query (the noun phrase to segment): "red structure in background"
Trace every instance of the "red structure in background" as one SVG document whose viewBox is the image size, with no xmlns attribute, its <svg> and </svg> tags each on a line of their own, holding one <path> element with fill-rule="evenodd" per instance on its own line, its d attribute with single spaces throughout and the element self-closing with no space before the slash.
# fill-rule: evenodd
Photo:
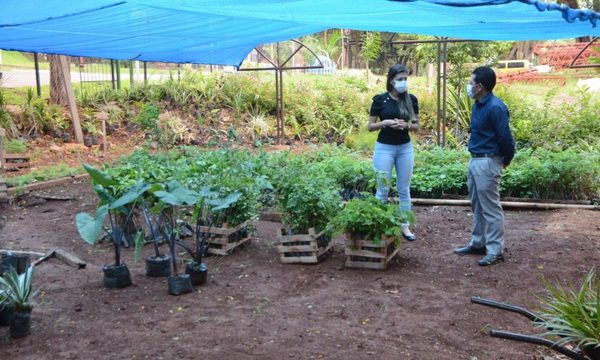
<svg viewBox="0 0 600 360">
<path fill-rule="evenodd" d="M 522 70 L 522 71 L 511 73 L 502 73 L 497 75 L 498 81 L 499 83 L 508 84 L 516 82 L 539 82 L 556 83 L 562 86 L 566 85 L 566 76 L 544 74 L 540 74 L 535 70 Z"/>
<path fill-rule="evenodd" d="M 544 43 L 535 45 L 533 51 L 538 59 L 538 64 L 549 65 L 555 68 L 568 68 L 577 56 L 589 43 L 585 42 L 583 43 Z M 588 57 L 594 54 L 593 48 L 590 45 L 578 58 L 574 65 L 583 65 L 588 63 Z"/>
<path fill-rule="evenodd" d="M 591 44 L 598 39 L 594 38 L 593 40 L 587 43 L 544 43 L 535 45 L 533 51 L 537 57 L 539 65 L 548 65 L 555 69 L 573 68 L 580 67 L 590 67 L 588 58 L 594 55 L 595 51 Z M 566 83 L 566 77 L 559 75 L 541 74 L 534 70 L 523 70 L 518 72 L 506 73 L 502 73 L 498 75 L 499 82 L 506 84 L 516 82 L 536 82 L 540 81 L 547 82 L 554 82 L 564 86 Z"/>
</svg>

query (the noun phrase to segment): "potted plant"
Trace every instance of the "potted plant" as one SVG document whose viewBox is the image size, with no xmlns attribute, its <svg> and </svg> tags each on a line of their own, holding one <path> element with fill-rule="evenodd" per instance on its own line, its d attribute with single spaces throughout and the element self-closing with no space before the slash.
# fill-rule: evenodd
<svg viewBox="0 0 600 360">
<path fill-rule="evenodd" d="M 346 247 L 345 252 L 347 256 L 346 267 L 358 267 L 384 269 L 389 261 L 397 254 L 400 248 L 400 237 L 402 224 L 407 222 L 414 223 L 415 219 L 414 214 L 410 211 L 401 211 L 396 204 L 386 204 L 368 193 L 361 198 L 355 198 L 349 201 L 344 208 L 334 217 L 329 225 L 331 231 L 346 233 Z"/>
<path fill-rule="evenodd" d="M 84 114 L 84 121 L 81 122 L 81 128 L 85 131 L 86 135 L 84 137 L 84 145 L 88 147 L 99 144 L 100 140 L 100 136 L 102 134 L 96 121 L 94 110 L 90 108 L 86 108 L 88 109 L 84 109 L 83 116 Z"/>
<path fill-rule="evenodd" d="M 589 358 L 593 360 L 600 360 L 600 282 L 596 276 L 595 270 L 593 268 L 587 275 L 578 290 L 574 290 L 561 285 L 558 281 L 554 284 L 544 279 L 546 293 L 538 298 L 541 304 L 541 320 L 536 324 L 546 330 L 545 337 L 557 338 L 556 345 L 562 345 L 569 343 L 575 345 Z"/>
<path fill-rule="evenodd" d="M 208 267 L 202 260 L 203 256 L 207 253 L 209 246 L 207 241 L 211 236 L 211 232 L 212 228 L 215 223 L 220 223 L 225 211 L 240 199 L 241 194 L 236 192 L 225 197 L 219 197 L 217 192 L 211 191 L 209 187 L 205 187 L 199 193 L 201 196 L 195 206 L 191 221 L 195 224 L 195 251 L 188 250 L 193 260 L 186 264 L 186 274 L 190 275 L 193 285 L 200 285 L 206 283 L 207 277 Z"/>
<path fill-rule="evenodd" d="M 12 304 L 8 301 L 8 297 L 6 293 L 6 289 L 0 286 L 0 326 L 9 326 L 11 317 L 13 312 Z"/>
<path fill-rule="evenodd" d="M 203 240 L 209 244 L 208 253 L 215 255 L 227 255 L 237 248 L 250 243 L 251 221 L 257 217 L 259 205 L 258 198 L 260 194 L 259 183 L 262 179 L 256 179 L 246 170 L 241 166 L 237 168 L 232 168 L 227 171 L 221 171 L 205 177 L 203 191 L 205 200 L 199 205 L 205 207 L 206 216 L 200 216 L 197 220 L 201 220 L 198 229 L 203 235 Z M 192 222 L 196 223 L 196 219 Z"/>
<path fill-rule="evenodd" d="M 127 227 L 133 216 L 136 203 L 141 199 L 143 194 L 151 187 L 147 184 L 139 183 L 131 187 L 119 198 L 114 197 L 117 181 L 107 174 L 86 164 L 84 167 L 91 176 L 95 191 L 100 199 L 95 216 L 85 212 L 78 213 L 75 220 L 78 231 L 83 240 L 92 245 L 96 243 L 100 233 L 104 230 L 112 240 L 114 246 L 115 256 L 115 264 L 105 264 L 102 269 L 104 276 L 104 286 L 108 288 L 122 288 L 131 285 L 131 277 L 127 265 L 121 261 L 121 247 L 123 243 L 124 233 L 123 228 Z M 119 214 L 125 214 L 124 226 L 120 225 L 116 219 Z M 107 217 L 110 228 L 103 226 Z M 138 232 L 136 237 L 144 236 L 142 232 Z"/>
<path fill-rule="evenodd" d="M 31 313 L 33 306 L 32 300 L 38 291 L 33 291 L 32 286 L 33 266 L 31 266 L 22 274 L 18 274 L 13 267 L 0 278 L 0 286 L 5 297 L 5 302 L 9 303 L 13 310 L 10 320 L 10 336 L 13 338 L 18 338 L 26 336 L 30 333 L 30 323 Z"/>
<path fill-rule="evenodd" d="M 155 216 L 151 213 L 146 204 L 141 205 L 143 216 L 151 236 L 151 243 L 153 244 L 154 254 L 149 256 L 145 259 L 146 265 L 146 275 L 150 277 L 167 277 L 171 274 L 170 263 L 170 258 L 168 255 L 160 253 L 159 245 L 160 231 L 160 225 Z M 140 240 L 136 245 L 136 253 L 141 250 L 142 245 L 143 247 L 143 240 Z"/>
<path fill-rule="evenodd" d="M 161 219 L 162 226 L 159 229 L 168 242 L 169 246 L 172 268 L 173 266 L 173 275 L 168 277 L 168 293 L 172 295 L 180 295 L 194 291 L 193 290 L 190 274 L 178 274 L 175 247 L 177 244 L 177 234 L 178 230 L 176 213 L 179 207 L 184 205 L 193 206 L 198 202 L 200 194 L 185 188 L 176 181 L 171 181 L 165 185 L 153 185 L 151 192 L 156 196 L 159 201 L 155 207 Z"/>
</svg>

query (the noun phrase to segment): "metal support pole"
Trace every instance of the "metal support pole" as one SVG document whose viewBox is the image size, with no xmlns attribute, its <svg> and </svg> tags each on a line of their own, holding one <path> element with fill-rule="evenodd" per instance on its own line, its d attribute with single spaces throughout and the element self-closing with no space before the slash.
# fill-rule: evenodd
<svg viewBox="0 0 600 360">
<path fill-rule="evenodd" d="M 36 80 L 36 85 L 37 93 L 38 97 L 41 97 L 41 86 L 39 69 L 39 65 L 38 52 L 34 53 L 35 74 Z"/>
<path fill-rule="evenodd" d="M 284 133 L 284 98 L 283 77 L 283 71 L 284 70 L 280 69 L 279 72 L 280 99 L 280 133 L 281 138 L 284 138 L 285 134 Z"/>
<path fill-rule="evenodd" d="M 129 70 L 130 84 L 130 88 L 133 89 L 134 85 L 134 74 L 133 65 L 134 65 L 133 61 L 129 61 Z"/>
<path fill-rule="evenodd" d="M 437 63 L 436 61 L 437 68 L 437 79 L 436 83 L 437 99 L 436 109 L 437 125 L 436 127 L 437 131 L 437 146 L 441 145 L 441 114 L 440 106 L 441 98 L 441 43 L 437 42 Z"/>
<path fill-rule="evenodd" d="M 446 146 L 447 113 L 447 42 L 444 40 L 442 49 L 443 71 L 443 97 L 442 125 L 443 129 L 442 136 L 442 146 Z"/>
<path fill-rule="evenodd" d="M 113 90 L 116 89 L 115 69 L 115 67 L 114 60 L 111 59 L 110 61 L 111 69 L 111 81 Z"/>
<path fill-rule="evenodd" d="M 345 44 L 344 33 L 344 29 L 340 29 L 341 35 L 341 53 L 340 70 L 342 70 L 344 69 L 345 57 L 345 47 L 344 42 Z"/>
<path fill-rule="evenodd" d="M 121 89 L 121 79 L 120 66 L 120 62 L 119 60 L 115 60 L 116 77 L 117 87 L 118 90 Z"/>
<path fill-rule="evenodd" d="M 147 85 L 147 63 L 145 60 L 143 63 L 144 80 L 144 84 Z"/>
<path fill-rule="evenodd" d="M 180 82 L 181 78 L 181 73 L 180 68 L 181 70 L 181 64 L 177 64 L 177 72 L 178 82 Z"/>
<path fill-rule="evenodd" d="M 275 68 L 275 76 L 276 104 L 276 108 L 277 130 L 277 143 L 280 144 L 281 142 L 281 124 L 282 120 L 281 118 L 280 97 L 279 76 L 279 70 Z"/>
</svg>

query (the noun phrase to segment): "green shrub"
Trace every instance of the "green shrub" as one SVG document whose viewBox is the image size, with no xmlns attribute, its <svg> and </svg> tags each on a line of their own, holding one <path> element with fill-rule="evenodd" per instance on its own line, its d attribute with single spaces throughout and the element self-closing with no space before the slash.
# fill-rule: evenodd
<svg viewBox="0 0 600 360">
<path fill-rule="evenodd" d="M 575 148 L 559 152 L 553 152 L 543 149 L 534 150 L 529 149 L 518 152 L 512 164 L 506 169 L 501 182 L 501 191 L 503 195 L 508 196 L 554 199 L 595 199 L 600 198 L 600 154 L 596 151 L 581 151 Z"/>
<path fill-rule="evenodd" d="M 7 141 L 4 147 L 5 152 L 10 153 L 19 153 L 17 154 L 25 153 L 27 150 L 27 146 L 23 140 L 17 139 L 13 139 Z"/>
<path fill-rule="evenodd" d="M 373 196 L 367 196 L 363 198 L 353 199 L 347 203 L 345 207 L 333 218 L 330 224 L 330 228 L 337 232 L 347 232 L 355 234 L 360 234 L 364 239 L 377 241 L 381 241 L 382 234 L 390 237 L 399 238 L 402 225 L 407 222 L 414 223 L 415 219 L 414 214 L 410 211 L 400 211 L 396 204 L 385 204 Z"/>
<path fill-rule="evenodd" d="M 433 147 L 429 149 L 419 149 L 418 146 L 415 150 L 415 163 L 411 185 L 411 191 L 413 196 L 418 197 L 438 197 L 450 194 L 466 194 L 467 167 L 469 155 L 465 150 L 459 150 L 447 149 L 439 147 Z"/>
<path fill-rule="evenodd" d="M 148 104 L 143 104 L 137 116 L 135 117 L 134 122 L 138 125 L 144 130 L 154 130 L 158 126 L 157 124 L 160 111 L 159 107 L 155 104 L 150 103 Z"/>
<path fill-rule="evenodd" d="M 296 233 L 307 233 L 309 228 L 314 228 L 318 232 L 325 229 L 328 223 L 340 208 L 342 199 L 339 194 L 339 189 L 330 177 L 312 166 L 299 166 L 289 165 L 279 174 L 283 179 L 279 181 L 276 191 L 278 200 L 278 208 L 282 214 L 282 222 Z"/>
<path fill-rule="evenodd" d="M 348 135 L 345 139 L 345 143 L 349 148 L 353 150 L 369 152 L 372 151 L 377 140 L 378 132 L 371 132 L 365 129 L 364 130 Z"/>
<path fill-rule="evenodd" d="M 31 183 L 55 179 L 78 174 L 84 172 L 83 168 L 79 167 L 73 168 L 66 164 L 60 164 L 56 165 L 32 170 L 29 174 L 6 178 L 8 187 L 20 187 Z"/>
</svg>

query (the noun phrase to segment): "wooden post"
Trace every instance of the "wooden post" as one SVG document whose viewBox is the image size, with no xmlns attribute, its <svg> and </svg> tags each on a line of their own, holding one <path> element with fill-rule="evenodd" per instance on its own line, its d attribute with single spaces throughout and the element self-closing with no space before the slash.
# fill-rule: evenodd
<svg viewBox="0 0 600 360">
<path fill-rule="evenodd" d="M 74 94 L 68 69 L 68 65 L 66 57 L 61 55 L 59 59 L 61 71 L 61 76 L 64 86 L 66 90 L 68 102 L 76 140 L 78 144 L 83 144 L 83 135 Z"/>
<path fill-rule="evenodd" d="M 4 145 L 3 143 L 5 135 L 5 130 L 4 128 L 0 128 L 0 169 L 2 169 L 5 167 L 4 152 Z"/>
<path fill-rule="evenodd" d="M 101 121 L 102 127 L 102 146 L 103 152 L 102 157 L 106 159 L 108 146 L 107 139 L 107 128 L 106 124 L 109 117 L 107 112 L 103 111 L 102 111 L 95 113 L 95 117 Z"/>
</svg>

